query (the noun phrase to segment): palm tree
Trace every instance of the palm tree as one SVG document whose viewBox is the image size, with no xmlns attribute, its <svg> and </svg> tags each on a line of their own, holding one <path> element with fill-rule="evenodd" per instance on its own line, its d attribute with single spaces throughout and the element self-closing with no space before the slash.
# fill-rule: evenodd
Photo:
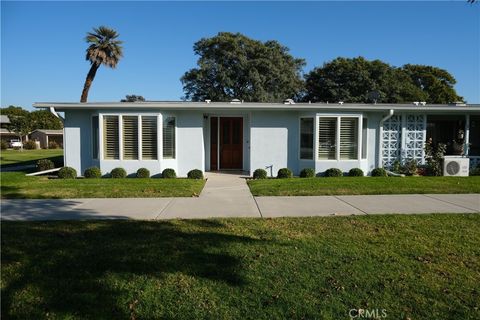
<svg viewBox="0 0 480 320">
<path fill-rule="evenodd" d="M 123 56 L 122 41 L 116 39 L 119 35 L 116 31 L 105 26 L 101 26 L 97 28 L 93 28 L 93 32 L 88 32 L 85 40 L 89 45 L 86 51 L 86 60 L 90 61 L 91 67 L 87 75 L 82 93 L 80 102 L 87 102 L 88 94 L 91 85 L 98 69 L 102 64 L 108 67 L 115 68 L 119 61 Z"/>
</svg>

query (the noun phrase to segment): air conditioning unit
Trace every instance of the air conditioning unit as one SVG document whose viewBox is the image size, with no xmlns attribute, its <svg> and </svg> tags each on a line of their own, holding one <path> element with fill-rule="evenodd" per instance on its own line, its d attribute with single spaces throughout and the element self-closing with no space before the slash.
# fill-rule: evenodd
<svg viewBox="0 0 480 320">
<path fill-rule="evenodd" d="M 469 174 L 469 158 L 454 156 L 445 156 L 444 159 L 443 172 L 444 176 L 468 176 Z"/>
</svg>

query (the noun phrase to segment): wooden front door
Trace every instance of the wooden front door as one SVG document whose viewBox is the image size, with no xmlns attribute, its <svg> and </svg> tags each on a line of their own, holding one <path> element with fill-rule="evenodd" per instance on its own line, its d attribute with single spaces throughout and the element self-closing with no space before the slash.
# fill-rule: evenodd
<svg viewBox="0 0 480 320">
<path fill-rule="evenodd" d="M 239 117 L 220 117 L 220 124 L 219 148 L 220 164 L 220 169 L 236 169 L 243 170 L 243 118 Z"/>
</svg>

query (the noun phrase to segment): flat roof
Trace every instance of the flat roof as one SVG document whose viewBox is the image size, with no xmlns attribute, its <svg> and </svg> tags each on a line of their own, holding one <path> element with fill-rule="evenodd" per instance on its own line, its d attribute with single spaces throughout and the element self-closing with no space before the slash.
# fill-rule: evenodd
<svg viewBox="0 0 480 320">
<path fill-rule="evenodd" d="M 37 108 L 48 108 L 52 107 L 59 111 L 79 109 L 153 109 L 176 110 L 200 110 L 211 111 L 223 109 L 234 110 L 269 110 L 298 111 L 326 110 L 327 111 L 373 111 L 383 112 L 392 109 L 400 111 L 411 111 L 415 112 L 424 111 L 432 111 L 439 112 L 443 111 L 452 112 L 465 112 L 467 111 L 480 112 L 480 104 L 428 104 L 424 105 L 420 104 L 389 104 L 383 103 L 373 104 L 351 103 L 296 103 L 292 104 L 280 103 L 232 102 L 196 102 L 174 101 L 146 101 L 144 102 L 90 102 L 86 103 L 70 102 L 37 102 L 32 105 Z"/>
<path fill-rule="evenodd" d="M 36 129 L 31 133 L 35 132 L 39 132 L 48 135 L 63 135 L 63 129 L 56 130 L 52 129 Z"/>
</svg>

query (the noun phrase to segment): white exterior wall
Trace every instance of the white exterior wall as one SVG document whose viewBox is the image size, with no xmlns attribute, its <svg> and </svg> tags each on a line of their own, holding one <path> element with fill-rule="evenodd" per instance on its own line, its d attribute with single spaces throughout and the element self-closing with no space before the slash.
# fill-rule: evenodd
<svg viewBox="0 0 480 320">
<path fill-rule="evenodd" d="M 243 120 L 243 169 L 251 173 L 260 167 L 275 176 L 280 168 L 289 167 L 293 172 L 297 176 L 303 168 L 314 168 L 318 175 L 330 168 L 338 168 L 347 173 L 352 168 L 360 168 L 367 174 L 378 165 L 378 134 L 379 122 L 383 115 L 379 113 L 356 113 L 349 116 L 368 117 L 367 159 L 351 160 L 318 160 L 318 116 L 348 116 L 342 113 L 321 113 L 302 111 L 248 111 L 236 112 L 229 109 L 207 114 L 202 111 L 182 111 L 178 110 L 155 112 L 150 109 L 127 111 L 115 110 L 90 110 L 67 111 L 65 115 L 65 165 L 75 168 L 80 176 L 89 166 L 99 166 L 103 174 L 109 173 L 113 168 L 123 167 L 129 175 L 134 175 L 138 169 L 144 167 L 150 170 L 152 176 L 158 176 L 166 168 L 173 168 L 179 177 L 184 177 L 191 169 L 210 170 L 210 116 L 242 116 Z M 103 160 L 103 115 L 145 115 L 158 117 L 158 140 L 159 160 L 121 160 L 122 147 L 120 142 L 120 160 Z M 299 160 L 300 134 L 300 117 L 313 117 L 315 125 L 314 134 L 314 160 Z M 162 159 L 162 132 L 163 118 L 173 115 L 176 119 L 176 159 Z M 91 119 L 92 115 L 99 115 L 100 160 L 92 159 L 92 136 Z"/>
<path fill-rule="evenodd" d="M 94 165 L 98 166 L 98 161 L 92 160 L 92 150 L 91 143 L 92 139 L 91 120 L 91 116 L 93 112 L 82 110 L 71 110 L 65 112 L 64 135 L 64 164 L 75 169 L 78 175 L 83 175 L 84 170 L 89 167 Z"/>
<path fill-rule="evenodd" d="M 299 113 L 294 111 L 263 112 L 257 111 L 251 113 L 250 128 L 250 143 L 251 147 L 250 154 L 250 169 L 251 175 L 255 169 L 265 169 L 269 175 L 276 176 L 279 169 L 287 167 L 291 169 L 295 175 L 299 173 L 299 153 L 298 149 L 299 145 Z"/>
<path fill-rule="evenodd" d="M 194 111 L 180 111 L 156 113 L 140 112 L 121 113 L 109 111 L 110 112 L 100 113 L 102 115 L 136 115 L 157 116 L 158 126 L 158 160 L 109 160 L 103 159 L 103 130 L 100 129 L 100 165 L 100 169 L 104 175 L 117 167 L 121 167 L 125 169 L 129 175 L 134 175 L 139 168 L 147 168 L 150 172 L 152 176 L 160 176 L 162 171 L 167 168 L 173 168 L 179 177 L 186 177 L 188 172 L 193 169 L 199 169 L 204 171 L 204 160 L 203 121 L 203 113 Z M 163 141 L 162 137 L 163 119 L 171 116 L 175 117 L 176 122 L 175 143 L 175 150 L 176 154 L 174 159 L 163 159 Z M 120 155 L 122 152 L 122 147 L 120 143 Z M 102 123 L 99 127 L 102 128 Z"/>
</svg>

